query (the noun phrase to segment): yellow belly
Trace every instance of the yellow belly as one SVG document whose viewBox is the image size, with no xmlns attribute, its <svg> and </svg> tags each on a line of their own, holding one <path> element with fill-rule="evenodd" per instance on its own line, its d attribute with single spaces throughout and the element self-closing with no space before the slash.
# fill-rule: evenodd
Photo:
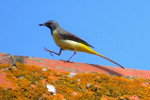
<svg viewBox="0 0 150 100">
<path fill-rule="evenodd" d="M 61 38 L 60 37 L 57 33 L 56 35 L 56 31 L 53 31 L 53 38 L 55 42 L 57 45 L 58 46 L 64 50 L 74 50 L 74 46 L 80 44 L 76 42 L 76 43 L 73 41 L 68 40 L 64 40 Z"/>
</svg>

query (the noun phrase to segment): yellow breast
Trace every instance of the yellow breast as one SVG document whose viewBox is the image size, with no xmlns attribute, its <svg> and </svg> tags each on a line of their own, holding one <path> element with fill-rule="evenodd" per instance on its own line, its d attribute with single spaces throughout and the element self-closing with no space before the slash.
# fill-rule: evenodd
<svg viewBox="0 0 150 100">
<path fill-rule="evenodd" d="M 58 33 L 57 35 L 57 30 L 54 30 L 53 32 L 53 36 L 52 34 L 54 40 L 56 44 L 56 45 L 65 50 L 73 50 L 73 46 L 72 43 L 68 42 L 68 40 L 65 40 L 60 37 Z"/>
<path fill-rule="evenodd" d="M 55 42 L 57 45 L 59 43 L 60 39 L 59 35 L 57 34 L 57 30 L 54 30 L 52 35 Z"/>
</svg>

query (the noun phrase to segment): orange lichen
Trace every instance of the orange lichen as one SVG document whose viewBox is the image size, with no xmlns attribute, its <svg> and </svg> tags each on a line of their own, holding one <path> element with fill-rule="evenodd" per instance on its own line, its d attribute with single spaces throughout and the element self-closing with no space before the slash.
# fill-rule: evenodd
<svg viewBox="0 0 150 100">
<path fill-rule="evenodd" d="M 73 78 L 69 77 L 70 72 L 65 72 L 57 73 L 57 71 L 46 68 L 43 70 L 44 67 L 39 67 L 31 65 L 26 65 L 18 63 L 17 63 L 15 68 L 9 65 L 3 64 L 0 65 L 0 69 L 6 69 L 4 70 L 7 74 L 5 78 L 6 80 L 11 82 L 11 87 L 13 86 L 14 88 L 5 88 L 5 86 L 4 85 L 0 86 L 0 99 L 8 99 L 10 98 L 14 100 L 22 100 L 26 99 L 37 100 L 60 100 L 64 99 L 69 100 L 71 99 L 76 100 L 101 100 L 111 100 L 119 100 L 122 98 L 129 100 L 134 98 L 138 98 L 141 100 L 148 100 L 150 96 L 150 80 L 148 79 L 139 78 L 139 79 L 135 78 L 129 79 L 122 77 L 116 76 L 112 76 L 114 77 L 105 74 L 97 73 L 80 73 L 72 77 Z M 53 85 L 56 89 L 56 95 L 54 95 L 48 91 L 46 85 L 49 84 Z"/>
</svg>

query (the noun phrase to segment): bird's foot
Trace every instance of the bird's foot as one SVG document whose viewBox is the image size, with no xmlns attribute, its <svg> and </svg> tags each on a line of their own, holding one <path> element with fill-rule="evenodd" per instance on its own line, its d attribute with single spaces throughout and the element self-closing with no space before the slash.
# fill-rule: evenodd
<svg viewBox="0 0 150 100">
<path fill-rule="evenodd" d="M 60 60 L 65 62 L 66 63 L 74 63 L 69 61 L 70 60 L 64 60 L 60 59 Z"/>
<path fill-rule="evenodd" d="M 68 60 L 64 60 L 64 62 L 69 63 L 71 61 Z"/>
<path fill-rule="evenodd" d="M 54 57 L 54 55 L 52 53 L 54 52 L 49 50 L 45 47 L 44 46 L 44 50 L 50 53 L 50 55 Z"/>
</svg>

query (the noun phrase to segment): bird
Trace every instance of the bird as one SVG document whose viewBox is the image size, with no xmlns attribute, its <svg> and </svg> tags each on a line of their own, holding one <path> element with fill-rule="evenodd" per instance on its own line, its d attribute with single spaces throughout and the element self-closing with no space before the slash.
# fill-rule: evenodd
<svg viewBox="0 0 150 100">
<path fill-rule="evenodd" d="M 98 53 L 91 48 L 95 48 L 94 47 L 82 39 L 71 33 L 67 31 L 60 27 L 58 23 L 54 20 L 49 20 L 51 21 L 48 21 L 42 24 L 39 24 L 39 26 L 44 26 L 48 27 L 51 31 L 51 34 L 57 46 L 61 48 L 60 49 L 59 53 L 54 52 L 44 47 L 46 52 L 47 50 L 53 57 L 53 54 L 60 55 L 62 54 L 60 53 L 64 50 L 67 50 L 74 51 L 74 54 L 66 61 L 69 62 L 72 57 L 78 52 L 83 52 L 96 55 L 101 57 L 119 66 L 124 69 L 125 68 L 116 62 Z"/>
</svg>

